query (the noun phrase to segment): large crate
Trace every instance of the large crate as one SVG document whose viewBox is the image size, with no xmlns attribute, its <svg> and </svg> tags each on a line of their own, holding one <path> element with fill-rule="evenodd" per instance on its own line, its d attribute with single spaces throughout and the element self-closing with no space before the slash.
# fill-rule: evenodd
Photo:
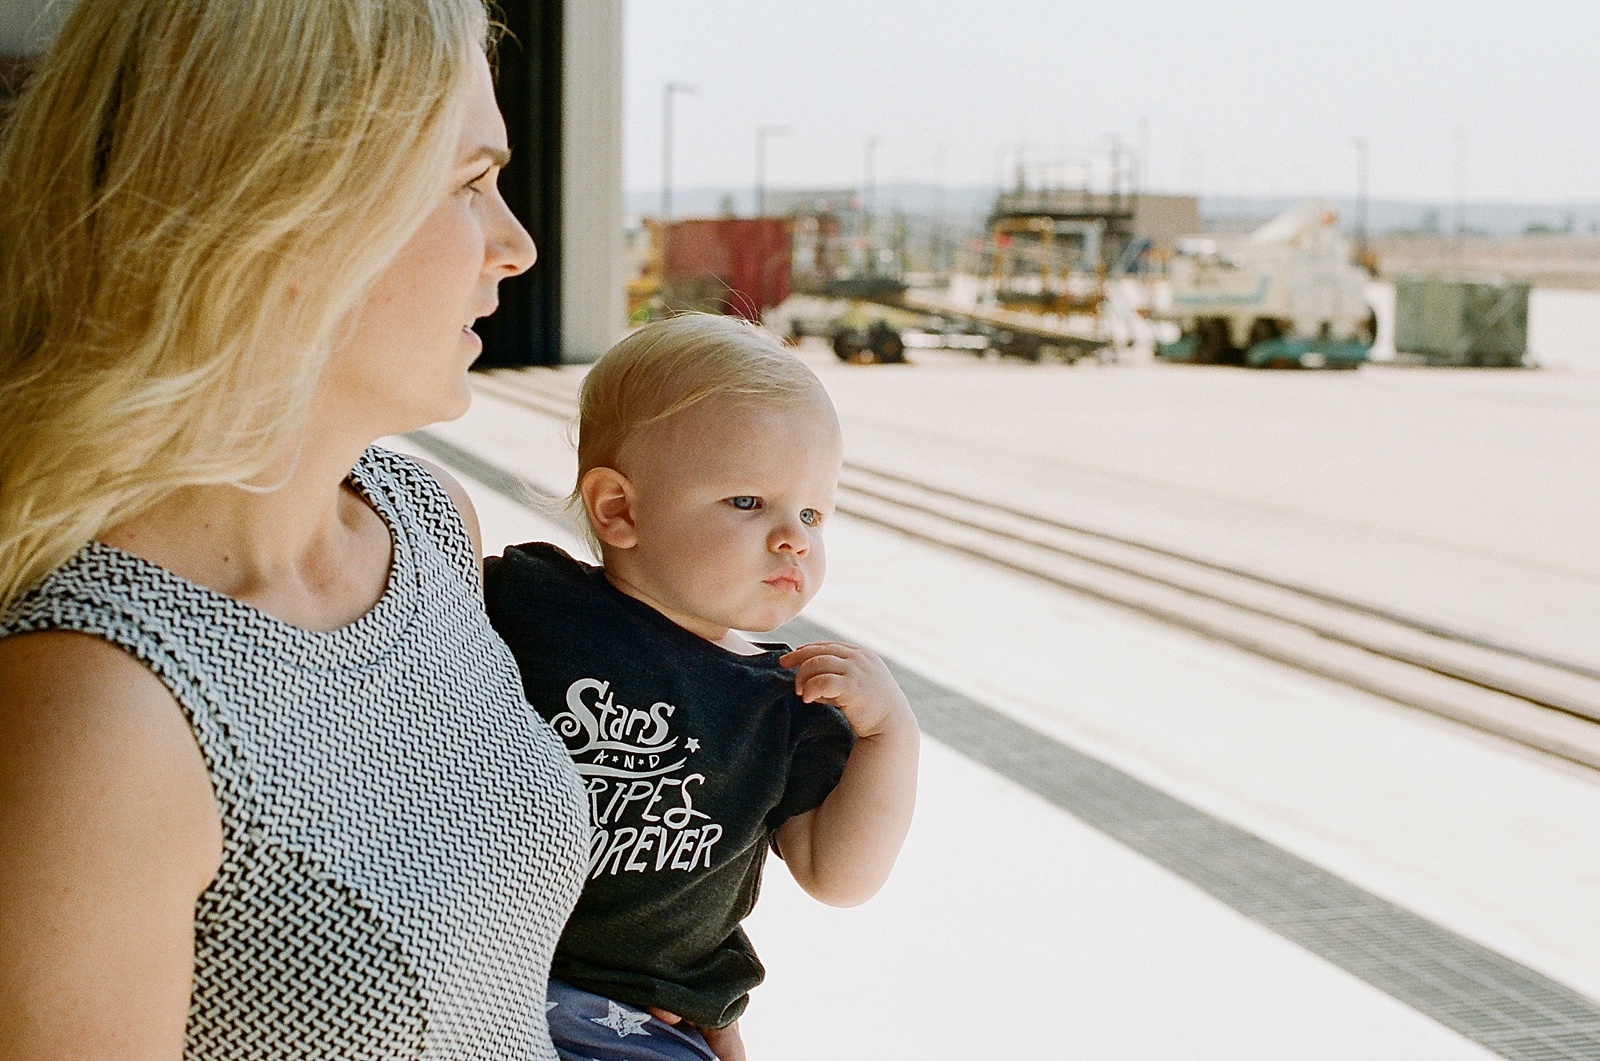
<svg viewBox="0 0 1600 1061">
<path fill-rule="evenodd" d="M 779 304 L 791 293 L 791 224 L 787 218 L 739 218 L 690 219 L 668 224 L 664 234 L 662 296 L 670 311 L 692 310 L 718 312 L 759 322 L 763 311 Z"/>
<path fill-rule="evenodd" d="M 1523 365 L 1527 350 L 1528 282 L 1491 277 L 1434 276 L 1403 276 L 1396 281 L 1395 349 L 1401 355 L 1419 356 L 1430 363 L 1461 366 L 1517 367 Z"/>
</svg>

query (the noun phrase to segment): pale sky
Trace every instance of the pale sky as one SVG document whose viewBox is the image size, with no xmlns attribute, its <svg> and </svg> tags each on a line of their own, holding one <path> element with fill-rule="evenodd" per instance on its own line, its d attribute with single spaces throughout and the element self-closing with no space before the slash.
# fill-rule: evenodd
<svg viewBox="0 0 1600 1061">
<path fill-rule="evenodd" d="M 997 151 L 1015 143 L 1088 144 L 1116 135 L 1136 146 L 1141 118 L 1148 120 L 1152 186 L 1211 194 L 1347 196 L 1355 192 L 1356 136 L 1369 140 L 1373 197 L 1449 201 L 1455 194 L 1456 127 L 1463 129 L 1468 199 L 1525 202 L 1600 201 L 1600 4 L 1593 0 L 1272 0 L 1071 2 L 1063 0 L 626 0 L 625 182 L 631 191 L 660 188 L 662 85 L 668 79 L 698 84 L 699 94 L 675 98 L 675 186 L 751 184 L 758 125 L 788 126 L 791 135 L 769 140 L 768 171 L 771 186 L 854 186 L 861 183 L 866 137 L 877 135 L 879 182 L 936 181 L 942 145 L 945 180 L 953 185 L 994 182 Z"/>
</svg>

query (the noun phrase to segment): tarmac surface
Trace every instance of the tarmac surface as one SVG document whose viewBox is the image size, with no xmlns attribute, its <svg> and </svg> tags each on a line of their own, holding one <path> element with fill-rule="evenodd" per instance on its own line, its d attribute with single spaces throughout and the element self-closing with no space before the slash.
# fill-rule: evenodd
<svg viewBox="0 0 1600 1061">
<path fill-rule="evenodd" d="M 806 350 L 841 410 L 850 458 L 1305 581 L 1592 664 L 1600 663 L 1600 374 L 1366 369 L 1353 373 L 1255 373 L 1209 368 L 1022 366 L 930 353 L 908 368 L 844 366 Z M 1037 735 L 1038 743 L 1091 759 L 1362 890 L 1594 1001 L 1600 989 L 1600 774 L 1285 668 L 845 517 L 829 529 L 829 579 L 806 619 L 877 649 L 914 674 Z M 879 896 L 858 910 L 832 910 L 804 898 L 775 861 L 749 930 L 770 971 L 743 1024 L 752 1058 L 1453 1058 L 1593 1056 L 1493 1048 L 1449 1028 L 1439 1009 L 1381 988 L 1261 921 L 1088 815 L 1072 813 L 994 755 L 973 735 L 926 740 L 918 818 L 894 877 Z M 573 462 L 563 425 L 481 393 L 469 415 L 431 434 L 560 495 L 570 487 Z M 467 475 L 491 551 L 531 537 L 573 541 L 551 520 Z M 552 388 L 575 389 L 578 370 L 537 374 Z"/>
</svg>

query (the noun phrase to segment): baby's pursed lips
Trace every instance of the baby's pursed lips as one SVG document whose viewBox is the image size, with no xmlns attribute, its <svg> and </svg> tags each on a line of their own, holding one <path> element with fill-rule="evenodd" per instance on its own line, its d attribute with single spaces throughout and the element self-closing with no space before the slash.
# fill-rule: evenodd
<svg viewBox="0 0 1600 1061">
<path fill-rule="evenodd" d="M 779 588 L 791 588 L 797 591 L 803 588 L 805 580 L 803 573 L 797 568 L 791 568 L 763 581 L 767 584 Z"/>
</svg>

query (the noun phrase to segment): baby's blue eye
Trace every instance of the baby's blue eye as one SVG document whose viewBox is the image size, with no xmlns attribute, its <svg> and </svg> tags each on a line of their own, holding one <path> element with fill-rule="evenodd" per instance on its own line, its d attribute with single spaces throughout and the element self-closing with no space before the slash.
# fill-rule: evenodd
<svg viewBox="0 0 1600 1061">
<path fill-rule="evenodd" d="M 814 509 L 806 509 L 801 511 L 800 516 L 801 522 L 807 526 L 814 526 L 821 521 L 822 515 L 820 512 Z"/>
<path fill-rule="evenodd" d="M 727 499 L 732 506 L 742 511 L 753 511 L 759 507 L 759 498 L 749 495 L 742 495 Z"/>
</svg>

